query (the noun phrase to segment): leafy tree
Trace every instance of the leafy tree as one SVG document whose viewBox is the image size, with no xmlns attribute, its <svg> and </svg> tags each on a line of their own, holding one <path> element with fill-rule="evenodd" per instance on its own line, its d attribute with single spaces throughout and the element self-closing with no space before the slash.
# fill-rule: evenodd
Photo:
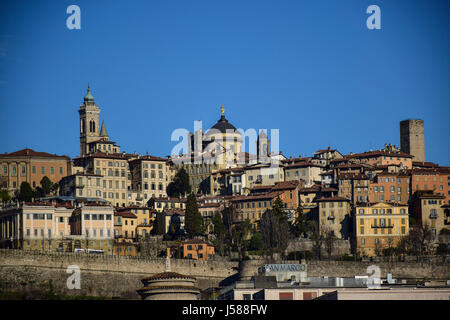
<svg viewBox="0 0 450 320">
<path fill-rule="evenodd" d="M 248 245 L 248 249 L 251 250 L 262 250 L 264 247 L 264 242 L 261 233 L 257 231 L 254 231 L 249 241 Z"/>
<path fill-rule="evenodd" d="M 11 200 L 11 196 L 10 196 L 8 191 L 6 190 L 0 190 L 0 199 L 2 203 L 6 203 Z"/>
<path fill-rule="evenodd" d="M 46 176 L 44 176 L 41 180 L 40 182 L 42 194 L 43 197 L 47 196 L 51 193 L 53 185 L 52 181 Z"/>
<path fill-rule="evenodd" d="M 189 183 L 189 177 L 185 169 L 184 168 L 180 168 L 176 174 L 173 181 L 169 183 L 166 190 L 169 197 L 177 197 L 182 196 L 186 194 L 191 193 L 191 187 Z"/>
<path fill-rule="evenodd" d="M 198 209 L 197 200 L 195 195 L 192 192 L 187 199 L 185 218 L 185 229 L 188 237 L 192 237 L 199 236 L 203 235 L 202 225 L 203 223 L 203 219 Z"/>
<path fill-rule="evenodd" d="M 20 186 L 19 192 L 17 197 L 19 201 L 22 201 L 31 202 L 34 195 L 34 194 L 33 190 L 28 182 L 22 182 Z"/>
<path fill-rule="evenodd" d="M 281 199 L 277 198 L 274 202 L 272 208 L 265 211 L 261 218 L 260 224 L 260 228 L 264 244 L 266 248 L 270 251 L 270 255 L 273 260 L 275 251 L 283 253 L 287 247 L 290 236 L 290 226 L 286 212 L 284 210 L 284 205 Z"/>
</svg>

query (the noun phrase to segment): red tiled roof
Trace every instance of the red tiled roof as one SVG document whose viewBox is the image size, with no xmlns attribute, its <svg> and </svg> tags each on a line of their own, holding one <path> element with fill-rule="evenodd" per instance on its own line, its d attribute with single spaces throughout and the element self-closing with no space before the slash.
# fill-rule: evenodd
<svg viewBox="0 0 450 320">
<path fill-rule="evenodd" d="M 334 197 L 324 197 L 317 199 L 314 200 L 317 202 L 321 202 L 338 201 L 350 201 L 349 199 L 342 197 L 336 196 L 332 196 Z"/>
<path fill-rule="evenodd" d="M 237 196 L 233 197 L 232 201 L 234 202 L 237 201 L 247 201 L 265 199 L 272 199 L 282 194 L 282 192 L 278 191 L 273 191 L 275 192 L 270 192 L 262 194 L 251 195 L 245 196 Z"/>
<path fill-rule="evenodd" d="M 365 152 L 357 154 L 348 155 L 345 157 L 352 158 L 357 158 L 376 157 L 383 156 L 396 157 L 400 157 L 413 158 L 413 156 L 409 154 L 400 152 L 391 152 L 380 150 L 376 151 L 373 151 Z"/>
<path fill-rule="evenodd" d="M 113 214 L 116 216 L 120 216 L 124 218 L 137 218 L 137 216 L 133 213 L 129 211 L 117 211 Z"/>
<path fill-rule="evenodd" d="M 180 215 L 185 215 L 185 211 L 183 209 L 175 208 L 169 208 L 171 209 L 165 208 L 163 211 L 164 214 L 169 215 L 177 214 Z"/>
<path fill-rule="evenodd" d="M 5 157 L 37 157 L 56 158 L 70 159 L 70 157 L 64 155 L 60 155 L 52 154 L 44 152 L 38 152 L 28 148 L 26 148 L 21 150 L 10 153 L 6 153 L 0 154 L 0 158 Z"/>
</svg>

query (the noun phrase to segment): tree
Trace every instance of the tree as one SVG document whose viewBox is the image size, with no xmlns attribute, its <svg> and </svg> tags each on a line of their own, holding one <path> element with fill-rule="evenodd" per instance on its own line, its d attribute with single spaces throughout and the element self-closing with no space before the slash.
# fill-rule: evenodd
<svg viewBox="0 0 450 320">
<path fill-rule="evenodd" d="M 34 193 L 29 183 L 27 182 L 22 182 L 20 186 L 19 192 L 17 197 L 19 201 L 22 201 L 31 202 L 34 195 Z"/>
<path fill-rule="evenodd" d="M 247 248 L 247 241 L 246 241 L 248 234 L 251 229 L 251 225 L 249 221 L 250 220 L 245 220 L 245 221 L 237 223 L 233 229 L 232 232 L 232 238 L 233 244 L 237 251 L 239 255 L 239 261 L 243 260 L 244 256 L 244 253 Z"/>
<path fill-rule="evenodd" d="M 232 205 L 230 206 L 226 206 L 222 211 L 222 219 L 224 224 L 225 230 L 225 246 L 228 250 L 228 255 L 231 257 L 233 239 L 232 241 L 232 235 L 233 225 L 235 222 L 235 210 L 233 206 Z"/>
<path fill-rule="evenodd" d="M 297 237 L 306 237 L 307 235 L 308 228 L 307 223 L 308 222 L 306 217 L 303 212 L 303 208 L 300 204 L 297 209 L 297 216 L 292 227 L 293 234 Z"/>
<path fill-rule="evenodd" d="M 435 236 L 429 224 L 425 223 L 426 224 L 413 226 L 410 230 L 408 238 L 408 242 L 410 249 L 411 253 L 416 256 L 417 260 L 423 260 L 424 256 L 430 253 L 433 243 L 435 239 Z"/>
<path fill-rule="evenodd" d="M 281 199 L 277 198 L 274 202 L 272 208 L 265 211 L 261 218 L 260 224 L 260 228 L 262 236 L 263 241 L 266 248 L 270 251 L 270 255 L 273 260 L 274 257 L 275 250 L 283 254 L 287 247 L 290 236 L 290 226 L 286 212 L 284 210 L 284 205 Z"/>
<path fill-rule="evenodd" d="M 42 197 L 48 196 L 51 193 L 53 184 L 51 180 L 46 176 L 44 176 L 41 180 L 40 182 L 42 194 Z"/>
<path fill-rule="evenodd" d="M 178 214 L 174 214 L 171 218 L 169 223 L 168 232 L 163 236 L 164 240 L 174 240 L 178 239 L 181 235 L 181 223 L 180 218 Z"/>
<path fill-rule="evenodd" d="M 188 196 L 187 201 L 185 215 L 185 229 L 188 237 L 192 237 L 199 236 L 203 235 L 202 225 L 203 223 L 203 219 L 198 209 L 197 200 L 195 195 L 192 193 Z"/>
<path fill-rule="evenodd" d="M 214 243 L 217 248 L 218 249 L 221 256 L 225 255 L 224 254 L 225 248 L 226 228 L 221 215 L 219 212 L 216 212 L 212 219 L 213 227 L 214 225 L 213 233 L 215 237 Z"/>
<path fill-rule="evenodd" d="M 177 197 L 182 196 L 186 194 L 191 193 L 191 187 L 189 183 L 189 177 L 185 169 L 184 168 L 180 168 L 176 174 L 172 182 L 168 184 L 167 189 L 167 193 L 169 197 Z"/>
<path fill-rule="evenodd" d="M 248 249 L 251 250 L 262 250 L 264 247 L 264 242 L 261 233 L 255 230 L 254 230 L 248 244 Z"/>
<path fill-rule="evenodd" d="M 10 196 L 8 191 L 6 190 L 0 190 L 0 201 L 5 204 L 6 203 L 11 200 L 11 196 Z"/>
</svg>

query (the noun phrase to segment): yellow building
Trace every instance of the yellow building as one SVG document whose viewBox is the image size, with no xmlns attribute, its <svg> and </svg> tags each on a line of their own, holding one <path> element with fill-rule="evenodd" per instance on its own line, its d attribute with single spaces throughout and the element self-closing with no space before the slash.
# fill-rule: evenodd
<svg viewBox="0 0 450 320">
<path fill-rule="evenodd" d="M 215 247 L 211 244 L 205 241 L 198 239 L 193 239 L 191 240 L 183 241 L 181 249 L 182 257 L 185 258 L 197 260 L 201 260 L 205 261 L 209 259 L 214 255 L 215 251 Z"/>
<path fill-rule="evenodd" d="M 166 209 L 178 209 L 185 210 L 186 208 L 186 198 L 166 197 L 161 197 L 157 198 L 153 198 L 154 202 L 152 208 L 158 212 L 162 212 Z"/>
<path fill-rule="evenodd" d="M 318 221 L 319 231 L 327 232 L 331 231 L 336 238 L 341 239 L 349 239 L 351 231 L 351 208 L 349 199 L 344 198 L 336 196 L 332 197 L 316 199 L 316 201 L 318 204 Z"/>
<path fill-rule="evenodd" d="M 232 219 L 237 222 L 248 220 L 255 226 L 257 226 L 257 222 L 259 221 L 266 210 L 272 208 L 272 205 L 276 198 L 282 194 L 281 190 L 267 193 L 245 196 L 237 196 L 232 198 L 231 201 L 235 209 L 236 216 Z"/>
<path fill-rule="evenodd" d="M 121 211 L 116 211 L 114 214 L 114 237 L 117 242 L 134 242 L 136 235 L 137 220 L 137 216 L 128 210 Z"/>
<path fill-rule="evenodd" d="M 90 203 L 81 203 L 73 212 L 70 221 L 71 231 L 71 235 L 78 235 L 82 241 L 81 248 L 101 250 L 108 254 L 112 254 L 113 250 L 114 234 L 114 209 L 110 204 Z"/>
<path fill-rule="evenodd" d="M 357 251 L 360 255 L 372 256 L 382 254 L 383 249 L 396 246 L 398 241 L 409 234 L 409 218 L 407 205 L 399 205 L 388 203 L 373 203 L 375 204 L 357 205 L 355 208 L 355 223 L 354 221 L 356 240 L 356 245 Z"/>
<path fill-rule="evenodd" d="M 150 233 L 153 228 L 154 222 L 156 218 L 156 210 L 149 207 L 130 206 L 123 208 L 117 209 L 117 212 L 127 211 L 133 213 L 136 217 L 136 225 L 135 232 L 136 238 L 145 237 L 150 234 Z"/>
</svg>

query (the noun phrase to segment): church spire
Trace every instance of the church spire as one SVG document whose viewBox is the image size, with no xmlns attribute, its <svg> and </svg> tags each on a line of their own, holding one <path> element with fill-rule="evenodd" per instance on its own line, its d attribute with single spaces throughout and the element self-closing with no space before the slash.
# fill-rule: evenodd
<svg viewBox="0 0 450 320">
<path fill-rule="evenodd" d="M 100 133 L 100 137 L 109 137 L 108 133 L 107 132 L 105 124 L 104 126 L 104 121 L 102 121 L 101 129 Z"/>
</svg>

